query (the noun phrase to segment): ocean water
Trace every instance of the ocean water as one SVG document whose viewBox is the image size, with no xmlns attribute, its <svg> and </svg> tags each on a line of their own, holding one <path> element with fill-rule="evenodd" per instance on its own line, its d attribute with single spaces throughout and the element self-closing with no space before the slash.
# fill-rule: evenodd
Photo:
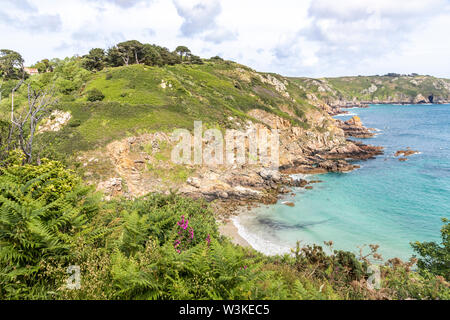
<svg viewBox="0 0 450 320">
<path fill-rule="evenodd" d="M 413 252 L 409 242 L 418 241 L 435 241 L 440 239 L 441 217 L 450 218 L 450 105 L 373 105 L 366 109 L 350 109 L 350 115 L 338 117 L 344 121 L 357 113 L 366 127 L 378 129 L 376 137 L 368 139 L 358 139 L 366 143 L 385 147 L 384 154 L 373 160 L 355 162 L 362 167 L 349 173 L 333 173 L 306 176 L 307 180 L 320 179 L 323 183 L 313 184 L 314 190 L 295 189 L 295 196 L 289 195 L 274 205 L 260 207 L 243 213 L 233 219 L 240 235 L 248 241 L 255 249 L 270 254 L 285 253 L 299 241 L 303 244 L 315 244 L 323 245 L 324 241 L 333 240 L 335 249 L 347 250 L 358 253 L 361 246 L 366 253 L 369 249 L 363 245 L 378 244 L 384 259 L 395 257 L 408 259 Z M 420 151 L 420 154 L 410 155 L 407 162 L 400 162 L 394 155 L 395 151 L 408 148 Z M 285 206 L 282 201 L 293 201 L 296 207 Z"/>
</svg>

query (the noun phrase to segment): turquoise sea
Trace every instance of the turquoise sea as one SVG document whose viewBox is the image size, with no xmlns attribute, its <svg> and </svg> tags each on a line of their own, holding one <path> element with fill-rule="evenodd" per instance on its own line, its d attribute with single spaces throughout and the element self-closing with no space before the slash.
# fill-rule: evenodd
<svg viewBox="0 0 450 320">
<path fill-rule="evenodd" d="M 348 173 L 334 173 L 306 176 L 308 180 L 319 179 L 324 181 L 313 185 L 313 190 L 297 189 L 294 196 L 287 196 L 274 205 L 260 207 L 233 218 L 239 232 L 255 249 L 271 254 L 286 252 L 299 240 L 303 244 L 310 244 L 314 243 L 322 245 L 324 241 L 333 240 L 335 249 L 344 249 L 357 253 L 361 245 L 374 244 L 380 245 L 379 251 L 385 260 L 394 257 L 408 259 L 413 253 L 409 243 L 413 241 L 435 241 L 440 239 L 441 217 L 450 218 L 450 105 L 372 105 L 366 109 L 347 109 L 351 114 L 338 117 L 344 121 L 356 114 L 360 117 L 365 126 L 378 129 L 377 135 L 369 139 L 360 139 L 365 143 L 385 147 L 384 154 L 373 160 L 357 162 L 362 168 Z M 407 162 L 400 162 L 394 155 L 396 150 L 408 148 L 420 151 L 420 154 L 410 155 Z M 282 201 L 293 201 L 296 207 L 285 206 Z"/>
</svg>

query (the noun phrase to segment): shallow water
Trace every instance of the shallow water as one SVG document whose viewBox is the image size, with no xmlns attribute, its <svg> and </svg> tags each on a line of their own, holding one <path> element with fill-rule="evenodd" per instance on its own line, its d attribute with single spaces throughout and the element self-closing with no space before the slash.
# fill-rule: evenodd
<svg viewBox="0 0 450 320">
<path fill-rule="evenodd" d="M 370 244 L 380 244 L 379 251 L 385 259 L 393 257 L 409 258 L 413 252 L 409 243 L 413 241 L 435 241 L 440 239 L 441 217 L 450 218 L 450 105 L 374 105 L 366 109 L 352 109 L 351 113 L 359 116 L 366 127 L 371 127 L 380 130 L 375 137 L 361 140 L 368 144 L 383 146 L 385 153 L 373 160 L 357 162 L 362 168 L 348 173 L 332 173 L 321 175 L 309 176 L 308 179 L 320 179 L 324 182 L 313 185 L 313 190 L 298 189 L 295 196 L 286 197 L 274 205 L 260 207 L 233 219 L 240 233 L 255 249 L 271 254 L 286 252 L 299 240 L 304 244 L 316 243 L 322 245 L 324 241 L 333 240 L 335 248 L 359 252 L 358 246 Z M 393 155 L 396 151 L 407 147 L 420 151 L 420 154 L 410 155 L 407 162 L 401 162 Z M 285 206 L 282 201 L 293 201 L 296 207 Z M 346 120 L 352 115 L 338 118 Z"/>
</svg>

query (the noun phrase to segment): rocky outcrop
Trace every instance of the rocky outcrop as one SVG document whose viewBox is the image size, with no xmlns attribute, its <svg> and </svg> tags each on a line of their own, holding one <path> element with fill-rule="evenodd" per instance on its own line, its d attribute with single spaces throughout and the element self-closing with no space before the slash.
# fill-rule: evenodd
<svg viewBox="0 0 450 320">
<path fill-rule="evenodd" d="M 103 178 L 98 185 L 98 190 L 103 190 L 107 198 L 119 195 L 131 197 L 141 196 L 151 192 L 167 193 L 173 191 L 194 198 L 202 198 L 208 201 L 217 200 L 226 203 L 250 203 L 254 202 L 273 203 L 277 201 L 279 194 L 288 193 L 291 187 L 310 187 L 305 180 L 291 178 L 290 173 L 309 173 L 346 172 L 359 167 L 348 161 L 368 159 L 383 151 L 379 148 L 346 140 L 346 134 L 331 117 L 320 111 L 312 111 L 307 115 L 311 128 L 296 127 L 288 120 L 259 109 L 254 109 L 247 114 L 258 122 L 251 121 L 235 123 L 242 130 L 259 130 L 269 128 L 278 130 L 279 138 L 279 170 L 259 164 L 205 166 L 185 165 L 182 169 L 190 174 L 185 178 L 175 181 L 167 180 L 166 176 L 177 170 L 177 166 L 168 159 L 161 160 L 160 156 L 163 144 L 170 150 L 173 146 L 169 135 L 159 132 L 128 138 L 110 143 L 103 154 L 96 155 L 109 161 L 110 169 L 106 170 L 111 176 Z M 355 118 L 349 123 L 363 130 L 359 119 Z M 96 162 L 86 161 L 87 169 Z M 93 156 L 85 155 L 86 160 Z"/>
<path fill-rule="evenodd" d="M 368 128 L 364 127 L 359 117 L 355 116 L 345 122 L 341 120 L 336 120 L 338 127 L 342 129 L 347 137 L 352 136 L 350 137 L 361 138 L 369 138 L 375 135 Z"/>
<path fill-rule="evenodd" d="M 419 94 L 414 98 L 413 102 L 414 104 L 429 103 L 429 100 L 422 95 L 423 94 Z"/>
<path fill-rule="evenodd" d="M 105 181 L 101 181 L 97 186 L 97 191 L 101 191 L 105 193 L 105 200 L 110 200 L 111 198 L 116 196 L 123 195 L 123 185 L 122 187 L 123 182 L 121 178 L 111 178 Z"/>
<path fill-rule="evenodd" d="M 54 110 L 50 115 L 48 119 L 39 127 L 37 133 L 50 132 L 55 132 L 60 130 L 68 123 L 71 118 L 71 116 L 70 112 L 66 112 L 58 110 Z"/>
</svg>

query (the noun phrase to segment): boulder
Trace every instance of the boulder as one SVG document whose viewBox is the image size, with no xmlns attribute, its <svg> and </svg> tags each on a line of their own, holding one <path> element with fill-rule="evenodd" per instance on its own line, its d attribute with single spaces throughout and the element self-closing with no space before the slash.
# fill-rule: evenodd
<svg viewBox="0 0 450 320">
<path fill-rule="evenodd" d="M 277 170 L 263 168 L 263 169 L 259 171 L 259 175 L 265 180 L 272 180 L 276 182 L 280 181 L 281 177 L 280 172 Z"/>
</svg>

